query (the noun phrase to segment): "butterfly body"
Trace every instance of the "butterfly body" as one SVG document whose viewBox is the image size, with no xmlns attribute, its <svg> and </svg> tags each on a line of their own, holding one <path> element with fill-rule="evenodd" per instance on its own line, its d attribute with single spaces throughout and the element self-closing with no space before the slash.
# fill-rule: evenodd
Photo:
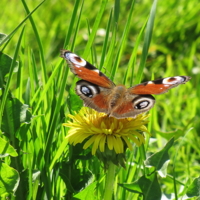
<svg viewBox="0 0 200 200">
<path fill-rule="evenodd" d="M 106 76 L 91 64 L 75 54 L 67 50 L 61 50 L 61 57 L 65 59 L 69 65 L 71 71 L 81 79 L 77 82 L 76 87 L 76 92 L 84 102 L 85 106 L 93 108 L 99 112 L 103 112 L 107 114 L 116 118 L 121 118 L 134 117 L 139 114 L 147 111 L 152 108 L 155 102 L 155 98 L 150 94 L 161 94 L 166 92 L 170 89 L 186 82 L 191 78 L 187 76 L 180 76 L 170 77 L 153 81 L 150 81 L 133 86 L 134 87 L 127 88 L 123 85 L 116 85 Z"/>
</svg>

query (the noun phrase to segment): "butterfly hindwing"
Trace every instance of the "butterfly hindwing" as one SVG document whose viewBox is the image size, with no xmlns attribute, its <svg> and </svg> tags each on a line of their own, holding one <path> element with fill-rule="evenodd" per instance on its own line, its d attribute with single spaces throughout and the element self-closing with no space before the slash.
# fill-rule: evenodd
<svg viewBox="0 0 200 200">
<path fill-rule="evenodd" d="M 103 112 L 109 114 L 109 97 L 111 93 L 111 89 L 105 88 L 103 88 L 99 86 L 84 80 L 81 80 L 76 83 L 76 92 L 84 102 L 84 105 L 88 107 L 92 108 L 98 111 L 99 112 Z"/>
<path fill-rule="evenodd" d="M 110 116 L 112 116 L 116 118 L 121 118 L 134 117 L 139 114 L 145 112 L 146 112 L 152 108 L 155 102 L 155 98 L 151 95 L 141 95 L 129 94 L 127 93 L 125 100 L 119 105 L 114 109 L 112 111 L 110 114 Z"/>
</svg>

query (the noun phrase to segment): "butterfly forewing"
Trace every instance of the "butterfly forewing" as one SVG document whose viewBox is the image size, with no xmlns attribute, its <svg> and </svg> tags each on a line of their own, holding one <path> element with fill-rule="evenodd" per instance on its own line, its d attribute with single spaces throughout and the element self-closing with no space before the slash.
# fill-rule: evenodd
<svg viewBox="0 0 200 200">
<path fill-rule="evenodd" d="M 161 94 L 166 92 L 170 89 L 175 87 L 181 84 L 183 84 L 190 80 L 190 77 L 186 76 L 173 76 L 175 77 L 170 77 L 156 80 L 152 81 L 145 82 L 134 86 L 128 89 L 131 93 L 136 94 Z"/>
<path fill-rule="evenodd" d="M 115 86 L 115 84 L 107 77 L 95 67 L 91 64 L 78 56 L 75 54 L 67 50 L 61 50 L 61 57 L 65 59 L 69 65 L 72 72 L 80 78 L 84 80 L 88 81 L 99 86 L 106 88 L 111 88 Z"/>
</svg>

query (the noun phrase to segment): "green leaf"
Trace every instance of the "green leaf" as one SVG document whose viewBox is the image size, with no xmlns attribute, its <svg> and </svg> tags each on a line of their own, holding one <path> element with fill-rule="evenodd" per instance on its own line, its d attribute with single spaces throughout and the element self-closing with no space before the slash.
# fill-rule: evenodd
<svg viewBox="0 0 200 200">
<path fill-rule="evenodd" d="M 154 166 L 158 172 L 162 177 L 166 177 L 166 170 L 169 160 L 169 156 L 168 151 L 172 146 L 174 142 L 174 138 L 172 138 L 165 146 L 161 151 L 157 152 L 154 155 L 153 153 L 150 157 L 149 156 L 145 162 L 145 165 L 148 166 Z"/>
<path fill-rule="evenodd" d="M 138 180 L 138 183 L 140 187 L 143 192 L 144 198 L 144 200 L 160 200 L 161 198 L 162 193 L 161 192 L 160 186 L 158 182 L 156 174 L 155 173 L 153 174 L 152 175 L 147 177 L 143 176 Z"/>
<path fill-rule="evenodd" d="M 8 36 L 6 34 L 0 33 L 0 43 Z"/>
<path fill-rule="evenodd" d="M 76 195 L 75 195 L 73 199 L 77 199 L 77 198 L 81 200 L 86 200 L 84 199 L 91 200 L 95 200 L 98 198 L 94 195 L 96 184 L 94 181 L 93 183 L 92 183 L 83 190 Z"/>
<path fill-rule="evenodd" d="M 168 132 L 164 132 L 159 130 L 156 130 L 156 134 L 157 134 L 166 139 L 167 140 L 171 139 L 173 136 L 175 139 L 179 139 L 177 138 L 181 137 L 185 135 L 185 131 L 181 129 L 179 129 L 172 131 Z"/>
<path fill-rule="evenodd" d="M 148 177 L 143 176 L 138 180 L 132 183 L 128 184 L 118 184 L 121 186 L 125 189 L 133 193 L 136 193 L 141 194 L 145 197 L 142 199 L 147 200 L 160 200 L 161 198 L 161 191 L 160 186 L 157 179 L 156 173 L 151 174 L 153 175 L 147 176 Z"/>
<path fill-rule="evenodd" d="M 11 66 L 12 61 L 13 59 L 9 56 L 1 52 L 0 53 L 0 87 L 3 87 L 3 81 L 6 75 L 7 74 L 9 73 Z M 14 65 L 14 70 L 12 71 L 17 72 L 18 68 L 18 62 L 15 62 Z"/>
<path fill-rule="evenodd" d="M 1 126 L 3 119 L 2 120 L 3 113 L 5 110 L 5 105 L 8 97 L 9 91 L 10 86 L 13 75 L 14 69 L 15 69 L 15 65 L 17 58 L 18 53 L 20 48 L 21 43 L 24 32 L 24 28 L 25 28 L 24 26 L 22 30 L 18 41 L 16 47 L 13 59 L 12 60 L 10 68 L 9 73 L 8 79 L 5 86 L 5 90 L 4 90 L 1 103 L 0 108 L 0 126 Z M 0 81 L 4 82 L 3 81 L 2 78 Z"/>
<path fill-rule="evenodd" d="M 137 181 L 136 182 L 130 183 L 126 184 L 128 183 L 122 184 L 118 184 L 118 185 L 131 192 L 136 193 L 142 194 L 142 191 Z"/>
<path fill-rule="evenodd" d="M 10 143 L 6 141 L 1 138 L 0 139 L 0 158 L 5 157 L 9 155 L 15 157 L 19 155 L 17 153 L 16 150 L 9 144 Z"/>
<path fill-rule="evenodd" d="M 10 98 L 12 99 L 7 99 L 5 106 L 4 113 L 3 111 L 2 126 L 2 131 L 7 133 L 10 134 L 14 134 L 23 122 L 24 123 L 29 123 L 31 119 L 32 116 L 28 110 L 28 105 L 24 104 L 22 104 L 19 100 L 15 98 Z"/>
<path fill-rule="evenodd" d="M 200 177 L 196 178 L 195 178 L 192 183 L 187 190 L 186 195 L 189 197 L 200 197 Z"/>
<path fill-rule="evenodd" d="M 14 169 L 10 167 L 4 163 L 0 163 L 0 173 L 1 171 L 0 178 L 0 196 L 6 193 L 11 193 L 15 192 L 16 188 L 18 187 L 19 181 L 19 176 L 18 172 Z"/>
</svg>

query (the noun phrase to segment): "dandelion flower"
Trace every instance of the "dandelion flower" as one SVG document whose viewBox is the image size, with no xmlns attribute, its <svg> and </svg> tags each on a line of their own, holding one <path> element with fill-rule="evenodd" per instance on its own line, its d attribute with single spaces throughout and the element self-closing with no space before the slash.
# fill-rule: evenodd
<svg viewBox="0 0 200 200">
<path fill-rule="evenodd" d="M 133 118 L 117 119 L 113 117 L 110 117 L 104 113 L 100 113 L 92 109 L 87 107 L 83 107 L 80 112 L 74 115 L 68 115 L 71 120 L 63 124 L 65 126 L 70 128 L 70 129 L 66 138 L 68 138 L 68 142 L 73 145 L 80 143 L 84 143 L 83 148 L 86 149 L 92 146 L 92 155 L 94 155 L 98 152 L 106 152 L 107 149 L 114 152 L 116 154 L 123 154 L 128 147 L 131 151 L 133 148 L 132 142 L 139 146 L 145 142 L 145 138 L 143 132 L 148 132 L 146 127 L 148 115 L 140 114 Z"/>
</svg>

